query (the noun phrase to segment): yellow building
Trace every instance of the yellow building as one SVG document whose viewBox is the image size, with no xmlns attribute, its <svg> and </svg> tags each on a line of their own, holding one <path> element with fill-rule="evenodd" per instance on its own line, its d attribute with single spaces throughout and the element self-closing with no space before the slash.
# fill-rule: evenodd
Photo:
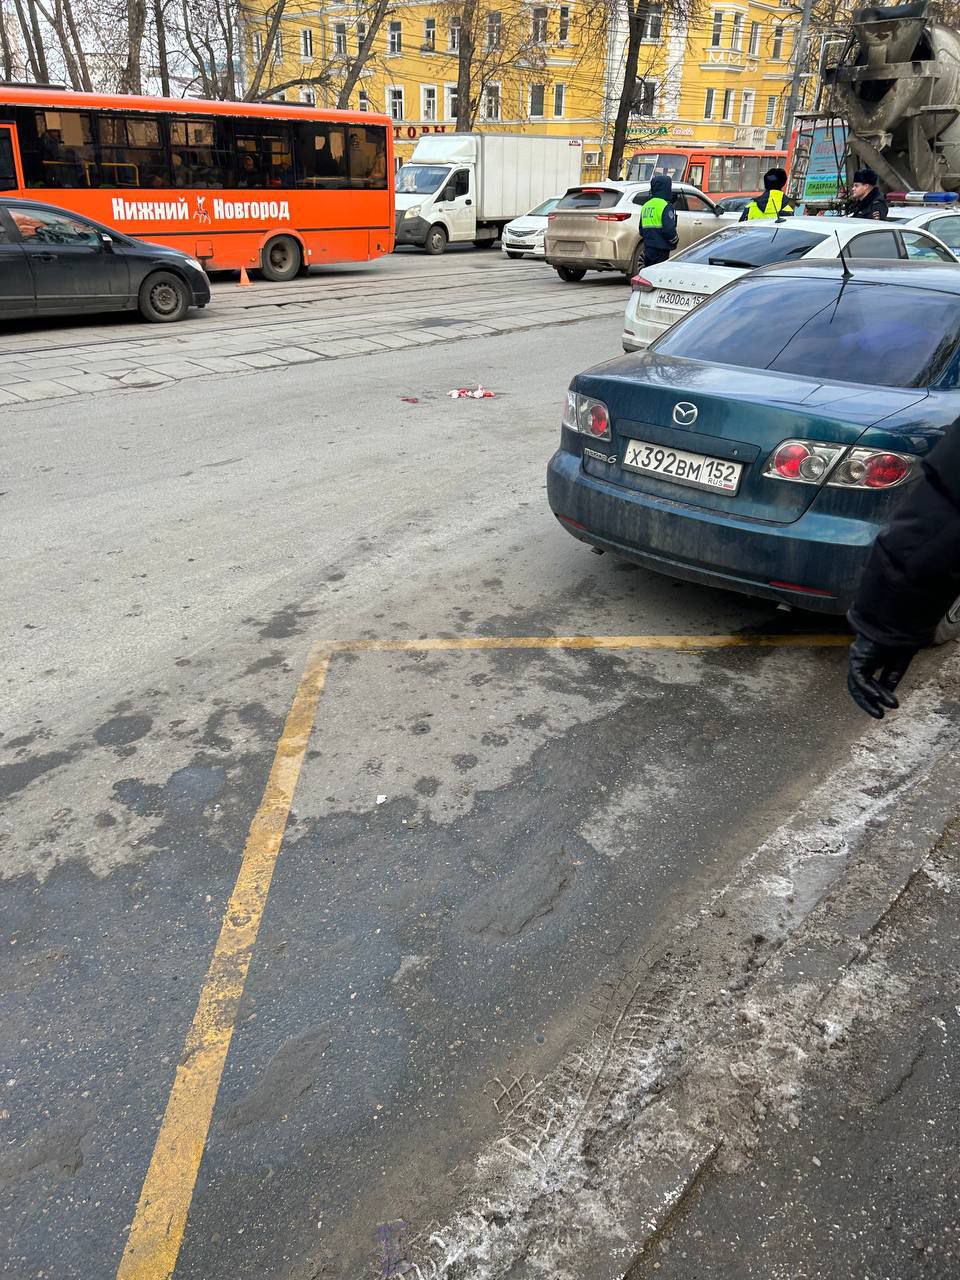
<svg viewBox="0 0 960 1280">
<path fill-rule="evenodd" d="M 674 22 L 651 3 L 646 17 L 625 158 L 639 148 L 706 143 L 765 149 L 780 146 L 783 107 L 792 74 L 797 9 L 755 0 L 717 0 L 698 25 Z M 474 25 L 472 128 L 583 138 L 586 177 L 606 174 L 622 81 L 627 30 L 625 13 L 593 5 L 520 3 L 516 0 L 499 0 L 504 8 L 479 10 Z M 420 0 L 395 0 L 388 10 L 349 100 L 349 107 L 386 113 L 394 119 L 397 162 L 408 158 L 419 135 L 456 128 L 461 5 Z M 248 78 L 262 64 L 261 94 L 275 87 L 288 100 L 334 106 L 367 32 L 355 4 L 333 3 L 314 9 L 308 0 L 289 0 L 274 46 L 263 60 L 270 0 L 251 0 L 246 49 Z"/>
</svg>

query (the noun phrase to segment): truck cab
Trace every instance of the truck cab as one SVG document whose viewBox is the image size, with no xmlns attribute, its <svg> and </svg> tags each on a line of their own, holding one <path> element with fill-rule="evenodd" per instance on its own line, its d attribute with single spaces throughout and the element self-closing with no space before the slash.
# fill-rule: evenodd
<svg viewBox="0 0 960 1280">
<path fill-rule="evenodd" d="M 423 247 L 428 254 L 442 254 L 449 242 L 468 242 L 477 240 L 475 185 L 475 162 L 471 159 L 448 164 L 418 160 L 419 145 L 411 161 L 401 167 L 396 176 L 396 243 Z"/>
</svg>

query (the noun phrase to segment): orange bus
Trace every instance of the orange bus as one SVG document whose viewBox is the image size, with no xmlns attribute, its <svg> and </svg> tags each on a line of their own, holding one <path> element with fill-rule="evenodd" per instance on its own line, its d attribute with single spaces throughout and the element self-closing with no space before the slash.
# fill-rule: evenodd
<svg viewBox="0 0 960 1280">
<path fill-rule="evenodd" d="M 772 167 L 784 167 L 787 152 L 780 150 L 759 150 L 733 147 L 683 145 L 635 152 L 627 164 L 627 181 L 647 181 L 657 171 L 668 173 L 675 181 L 686 181 L 718 201 L 727 197 L 754 195 L 763 190 L 763 174 Z"/>
<path fill-rule="evenodd" d="M 270 280 L 290 280 L 310 264 L 368 260 L 392 251 L 394 239 L 393 122 L 371 114 L 272 104 L 85 94 L 51 88 L 13 88 L 0 85 L 0 190 L 58 205 L 147 240 L 175 247 L 199 258 L 208 269 L 259 267 Z"/>
</svg>

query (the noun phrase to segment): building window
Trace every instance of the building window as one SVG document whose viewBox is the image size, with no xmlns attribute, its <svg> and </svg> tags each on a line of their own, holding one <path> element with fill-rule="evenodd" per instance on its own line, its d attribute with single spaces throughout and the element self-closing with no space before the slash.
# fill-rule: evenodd
<svg viewBox="0 0 960 1280">
<path fill-rule="evenodd" d="M 489 84 L 485 87 L 484 96 L 484 119 L 488 121 L 499 121 L 501 117 L 501 97 L 499 84 Z"/>
<path fill-rule="evenodd" d="M 404 117 L 404 92 L 402 87 L 391 87 L 388 91 L 388 107 L 391 118 L 396 121 L 402 121 Z"/>
<path fill-rule="evenodd" d="M 772 51 L 772 57 L 775 61 L 783 58 L 784 29 L 781 25 L 774 28 Z"/>
<path fill-rule="evenodd" d="M 560 6 L 559 10 L 558 33 L 558 40 L 560 44 L 565 44 L 569 41 L 570 21 L 570 6 Z"/>
<path fill-rule="evenodd" d="M 336 23 L 334 27 L 334 54 L 344 56 L 347 54 L 347 31 L 345 23 Z"/>
<path fill-rule="evenodd" d="M 423 49 L 430 51 L 434 51 L 436 47 L 436 18 L 425 18 L 424 25 L 424 32 Z"/>
<path fill-rule="evenodd" d="M 544 114 L 545 96 L 545 86 L 542 84 L 534 84 L 530 86 L 529 97 L 529 116 L 532 118 L 543 118 Z"/>
<path fill-rule="evenodd" d="M 723 33 L 724 14 L 719 11 L 714 11 L 712 22 L 711 43 L 711 47 L 717 48 L 721 46 Z"/>
<path fill-rule="evenodd" d="M 634 91 L 631 103 L 631 114 L 639 116 L 650 117 L 655 114 L 656 86 L 655 81 L 638 78 L 635 83 Z"/>
<path fill-rule="evenodd" d="M 501 44 L 501 36 L 502 32 L 501 21 L 501 15 L 499 11 L 492 11 L 487 14 L 486 33 L 486 48 L 489 50 L 499 49 Z"/>
<path fill-rule="evenodd" d="M 263 35 L 259 32 L 253 32 L 253 48 L 254 56 L 258 62 L 262 58 L 263 50 Z"/>
<path fill-rule="evenodd" d="M 389 25 L 388 40 L 388 53 L 393 54 L 398 54 L 402 52 L 402 23 L 399 21 L 391 21 Z"/>
<path fill-rule="evenodd" d="M 641 39 L 648 42 L 657 42 L 661 39 L 662 29 L 662 4 L 658 3 L 647 4 L 644 14 Z"/>
<path fill-rule="evenodd" d="M 315 91 L 311 88 L 305 87 L 301 89 L 301 101 L 304 105 L 313 106 L 316 104 L 316 98 Z"/>
<path fill-rule="evenodd" d="M 761 24 L 755 21 L 751 23 L 748 50 L 749 54 L 754 57 L 759 56 Z"/>
<path fill-rule="evenodd" d="M 751 125 L 753 116 L 755 95 L 753 90 L 744 90 L 742 94 L 741 106 L 739 120 L 740 125 Z"/>
<path fill-rule="evenodd" d="M 448 50 L 452 52 L 458 51 L 460 42 L 461 18 L 459 15 L 454 15 L 449 19 L 448 34 Z"/>
<path fill-rule="evenodd" d="M 737 51 L 741 51 L 742 47 L 743 25 L 743 15 L 739 13 L 733 15 L 731 37 L 731 48 Z"/>
<path fill-rule="evenodd" d="M 774 127 L 776 123 L 779 98 L 775 94 L 767 97 L 766 108 L 765 123 L 768 128 Z"/>
<path fill-rule="evenodd" d="M 437 89 L 433 86 L 423 86 L 421 90 L 422 98 L 422 119 L 425 121 L 436 121 L 437 117 Z"/>
<path fill-rule="evenodd" d="M 313 58 L 313 33 L 311 28 L 302 28 L 300 31 L 300 52 L 301 60 L 308 61 Z"/>
<path fill-rule="evenodd" d="M 282 32 L 278 29 L 275 35 L 274 46 L 274 55 L 276 60 L 282 60 L 283 55 Z"/>
<path fill-rule="evenodd" d="M 367 91 L 361 88 L 358 93 L 358 110 L 362 112 L 369 112 L 369 100 Z"/>
<path fill-rule="evenodd" d="M 725 89 L 723 97 L 723 108 L 722 119 L 729 122 L 733 120 L 735 100 L 735 91 L 731 89 Z"/>
<path fill-rule="evenodd" d="M 357 53 L 361 51 L 364 42 L 366 38 L 366 26 L 365 22 L 358 22 L 356 26 L 357 46 Z"/>
<path fill-rule="evenodd" d="M 708 121 L 713 119 L 715 100 L 715 89 L 709 88 L 705 92 L 704 115 L 704 120 Z"/>
<path fill-rule="evenodd" d="M 565 98 L 565 86 L 559 83 L 554 86 L 554 96 L 553 111 L 554 117 L 558 119 L 562 118 L 564 114 Z"/>
<path fill-rule="evenodd" d="M 547 39 L 548 9 L 545 7 L 535 7 L 532 12 L 532 42 L 535 44 L 545 44 Z"/>
<path fill-rule="evenodd" d="M 449 120 L 455 121 L 458 113 L 458 90 L 456 86 L 447 86 L 446 93 L 447 104 L 446 105 L 446 115 Z"/>
</svg>

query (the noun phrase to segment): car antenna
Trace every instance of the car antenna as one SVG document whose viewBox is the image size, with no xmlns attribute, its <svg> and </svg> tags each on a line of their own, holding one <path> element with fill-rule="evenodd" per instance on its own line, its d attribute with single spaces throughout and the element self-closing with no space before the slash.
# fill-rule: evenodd
<svg viewBox="0 0 960 1280">
<path fill-rule="evenodd" d="M 842 265 L 842 272 L 844 280 L 851 278 L 853 274 L 850 269 L 848 261 L 844 251 L 844 247 L 838 232 L 835 227 L 835 233 L 838 243 L 840 260 Z"/>
</svg>

